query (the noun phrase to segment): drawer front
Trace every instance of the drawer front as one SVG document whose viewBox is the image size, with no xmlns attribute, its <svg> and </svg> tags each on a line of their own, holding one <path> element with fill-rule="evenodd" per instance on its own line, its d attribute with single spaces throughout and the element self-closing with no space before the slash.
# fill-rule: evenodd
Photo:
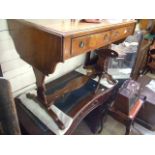
<svg viewBox="0 0 155 155">
<path fill-rule="evenodd" d="M 99 33 L 97 34 L 93 34 L 81 37 L 75 38 L 72 39 L 72 44 L 71 55 L 74 56 L 87 52 L 90 52 L 88 51 L 93 50 L 99 48 L 108 44 L 109 42 L 110 44 L 110 32 L 108 31 L 106 32 Z"/>
<path fill-rule="evenodd" d="M 126 37 L 132 34 L 132 33 L 134 29 L 134 25 L 130 25 L 132 26 L 128 26 L 121 28 L 117 28 L 119 29 L 112 30 L 111 35 L 111 40 L 112 42 L 117 41 Z"/>
</svg>

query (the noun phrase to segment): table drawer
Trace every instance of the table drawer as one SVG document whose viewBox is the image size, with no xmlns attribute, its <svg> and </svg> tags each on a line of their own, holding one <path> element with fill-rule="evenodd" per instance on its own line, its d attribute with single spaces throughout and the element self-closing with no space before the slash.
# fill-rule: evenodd
<svg viewBox="0 0 155 155">
<path fill-rule="evenodd" d="M 71 55 L 73 56 L 81 54 L 85 52 L 89 52 L 88 51 L 96 49 L 106 45 L 109 43 L 110 43 L 110 31 L 106 31 L 108 32 L 104 32 L 95 34 L 87 35 L 82 37 L 74 38 L 72 40 L 72 44 Z"/>
<path fill-rule="evenodd" d="M 117 28 L 119 29 L 112 30 L 111 35 L 111 40 L 112 42 L 117 41 L 126 37 L 132 34 L 134 27 L 134 25 L 130 25 L 132 26 L 128 26 L 121 28 Z"/>
</svg>

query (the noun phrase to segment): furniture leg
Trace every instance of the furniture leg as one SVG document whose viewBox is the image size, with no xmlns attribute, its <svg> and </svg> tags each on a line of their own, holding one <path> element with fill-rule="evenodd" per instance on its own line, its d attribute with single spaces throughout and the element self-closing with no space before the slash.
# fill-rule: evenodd
<svg viewBox="0 0 155 155">
<path fill-rule="evenodd" d="M 36 79 L 37 91 L 37 95 L 38 99 L 42 102 L 40 103 L 43 103 L 43 105 L 47 106 L 48 102 L 47 104 L 47 99 L 45 93 L 45 82 L 44 84 L 45 79 L 45 75 L 37 69 L 33 67 L 34 72 Z"/>
<path fill-rule="evenodd" d="M 108 60 L 107 62 L 108 59 L 106 58 L 111 57 L 116 57 L 118 56 L 117 52 L 114 51 L 110 49 L 100 49 L 96 51 L 97 55 L 98 55 L 98 59 L 95 67 L 94 68 L 88 67 L 90 64 L 89 65 L 90 61 L 90 53 L 87 53 L 85 65 L 85 69 L 86 67 L 89 71 L 90 68 L 90 70 L 92 69 L 92 75 L 97 76 L 99 77 L 97 86 L 95 92 L 96 93 L 98 91 L 101 79 L 104 77 L 106 78 L 108 83 L 113 84 L 113 85 L 117 83 L 116 82 L 112 77 L 111 75 L 106 72 L 107 68 L 107 64 Z"/>
<path fill-rule="evenodd" d="M 47 101 L 47 98 L 45 94 L 45 89 L 46 91 L 45 86 L 45 75 L 35 68 L 33 66 L 34 73 L 36 78 L 37 92 L 37 96 L 38 98 L 45 107 L 47 108 L 48 112 L 53 119 L 56 124 L 57 124 L 59 128 L 63 130 L 65 128 L 64 125 L 61 120 L 60 121 L 57 115 L 53 110 L 49 109 L 49 108 L 48 104 L 49 105 Z"/>
<path fill-rule="evenodd" d="M 102 78 L 103 74 L 102 74 L 100 75 L 99 76 L 99 77 L 97 85 L 95 92 L 95 94 L 98 90 L 100 85 L 100 82 Z"/>
<path fill-rule="evenodd" d="M 131 128 L 133 121 L 129 120 L 128 119 L 126 126 L 126 130 L 125 135 L 129 135 L 131 130 Z"/>
<path fill-rule="evenodd" d="M 130 133 L 131 128 L 129 126 L 125 128 L 127 129 L 126 130 L 125 135 L 129 135 Z"/>
<path fill-rule="evenodd" d="M 55 123 L 58 125 L 59 129 L 61 129 L 61 130 L 65 129 L 65 127 L 63 123 L 58 117 L 54 111 L 50 109 L 48 109 L 48 112 L 52 117 Z"/>
<path fill-rule="evenodd" d="M 111 57 L 116 57 L 118 56 L 117 52 L 114 51 L 110 49 L 101 49 L 97 51 L 98 58 L 97 65 L 96 70 L 97 68 L 97 72 L 99 75 L 100 76 L 99 81 L 100 83 L 101 78 L 104 77 L 106 78 L 108 83 L 113 84 L 117 83 L 116 82 L 112 77 L 111 75 L 107 73 L 107 68 L 108 58 Z"/>
<path fill-rule="evenodd" d="M 85 64 L 84 66 L 88 66 L 90 62 L 90 54 L 92 53 L 88 52 L 86 55 Z"/>
<path fill-rule="evenodd" d="M 104 78 L 106 78 L 108 83 L 113 85 L 117 83 L 117 81 L 113 79 L 113 77 L 109 74 L 106 72 L 104 72 Z"/>
<path fill-rule="evenodd" d="M 99 120 L 100 122 L 100 129 L 98 130 L 98 134 L 100 134 L 101 133 L 103 129 L 103 125 L 105 121 L 106 117 L 105 119 L 107 113 L 105 114 L 103 115 L 105 116 L 101 115 Z"/>
</svg>

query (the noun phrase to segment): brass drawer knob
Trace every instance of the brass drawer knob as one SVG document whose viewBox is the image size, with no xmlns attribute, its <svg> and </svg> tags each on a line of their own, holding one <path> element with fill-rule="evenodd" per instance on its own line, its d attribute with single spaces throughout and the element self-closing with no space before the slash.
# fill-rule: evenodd
<svg viewBox="0 0 155 155">
<path fill-rule="evenodd" d="M 114 31 L 114 35 L 116 38 L 119 34 L 119 32 L 117 30 L 115 33 Z"/>
<path fill-rule="evenodd" d="M 82 40 L 79 44 L 79 47 L 82 48 L 85 46 L 84 42 Z"/>
<path fill-rule="evenodd" d="M 109 39 L 108 34 L 105 34 L 103 39 L 106 41 L 110 40 Z"/>
<path fill-rule="evenodd" d="M 124 32 L 125 35 L 128 31 L 128 29 L 125 29 Z"/>
</svg>

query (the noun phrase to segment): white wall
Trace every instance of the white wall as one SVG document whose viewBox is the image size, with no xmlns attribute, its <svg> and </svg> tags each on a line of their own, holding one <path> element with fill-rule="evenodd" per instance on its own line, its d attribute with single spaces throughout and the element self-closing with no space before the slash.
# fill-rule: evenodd
<svg viewBox="0 0 155 155">
<path fill-rule="evenodd" d="M 12 89 L 14 96 L 15 96 L 30 88 L 35 87 L 35 78 L 34 74 L 32 70 L 32 67 L 25 62 L 21 59 L 16 51 L 14 44 L 11 37 L 10 36 L 8 30 L 7 21 L 4 19 L 0 19 L 0 62 L 2 69 L 3 74 L 5 78 L 9 80 L 11 83 Z M 82 55 L 78 56 L 68 60 L 64 63 L 60 63 L 58 64 L 54 73 L 46 78 L 46 82 L 51 81 L 73 70 L 84 63 L 85 57 L 85 55 Z"/>
</svg>

